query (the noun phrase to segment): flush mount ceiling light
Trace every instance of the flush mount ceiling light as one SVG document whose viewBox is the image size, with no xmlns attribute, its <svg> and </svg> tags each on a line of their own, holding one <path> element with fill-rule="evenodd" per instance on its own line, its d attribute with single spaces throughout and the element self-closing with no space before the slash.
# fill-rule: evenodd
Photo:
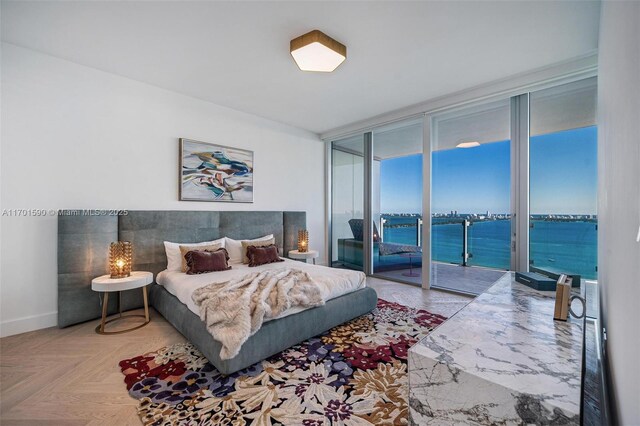
<svg viewBox="0 0 640 426">
<path fill-rule="evenodd" d="M 290 41 L 290 53 L 301 71 L 332 72 L 346 59 L 346 46 L 335 40 L 318 30 L 314 30 Z"/>
<path fill-rule="evenodd" d="M 465 142 L 461 142 L 456 145 L 457 148 L 473 148 L 481 145 L 480 144 L 480 143 L 476 141 L 467 141 Z"/>
</svg>

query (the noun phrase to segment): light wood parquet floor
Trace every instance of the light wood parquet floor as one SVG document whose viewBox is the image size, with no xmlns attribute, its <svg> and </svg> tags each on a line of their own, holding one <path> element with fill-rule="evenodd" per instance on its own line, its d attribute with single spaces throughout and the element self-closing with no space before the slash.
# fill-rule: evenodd
<svg viewBox="0 0 640 426">
<path fill-rule="evenodd" d="M 0 339 L 0 425 L 140 425 L 135 409 L 137 401 L 128 396 L 118 365 L 119 361 L 171 344 L 184 342 L 185 338 L 156 312 L 151 309 L 151 324 L 130 333 L 106 336 L 94 333 L 98 320 L 64 329 L 50 328 Z M 426 309 L 434 313 L 451 316 L 469 302 L 471 298 L 435 290 L 423 290 L 418 287 L 372 278 L 368 278 L 368 285 L 375 288 L 381 298 L 409 306 Z M 132 325 L 124 322 L 119 326 L 126 327 Z"/>
</svg>

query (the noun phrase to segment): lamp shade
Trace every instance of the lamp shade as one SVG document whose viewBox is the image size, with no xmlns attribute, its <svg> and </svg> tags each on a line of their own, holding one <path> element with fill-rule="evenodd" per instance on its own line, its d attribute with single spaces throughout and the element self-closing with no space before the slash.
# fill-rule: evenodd
<svg viewBox="0 0 640 426">
<path fill-rule="evenodd" d="M 122 278 L 129 277 L 131 273 L 132 255 L 132 244 L 127 241 L 118 241 L 110 244 L 109 253 L 109 260 L 110 278 Z"/>
<path fill-rule="evenodd" d="M 290 41 L 290 53 L 301 71 L 332 72 L 346 59 L 346 46 L 335 40 L 318 30 L 314 30 Z"/>
<path fill-rule="evenodd" d="M 298 233 L 298 252 L 303 253 L 304 253 L 308 252 L 309 242 L 309 238 L 308 231 L 306 230 L 299 230 Z"/>
</svg>

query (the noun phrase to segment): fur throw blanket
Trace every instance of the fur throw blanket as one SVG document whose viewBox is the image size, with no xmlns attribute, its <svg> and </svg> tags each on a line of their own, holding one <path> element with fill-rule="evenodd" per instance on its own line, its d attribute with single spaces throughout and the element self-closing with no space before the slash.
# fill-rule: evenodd
<svg viewBox="0 0 640 426">
<path fill-rule="evenodd" d="M 192 296 L 194 302 L 199 308 L 201 318 L 210 334 L 223 345 L 220 354 L 222 360 L 233 358 L 238 354 L 242 345 L 252 335 L 259 330 L 265 319 L 275 318 L 292 307 L 313 307 L 325 304 L 319 285 L 306 273 L 298 269 L 280 269 L 278 270 L 267 270 L 251 273 L 224 283 L 214 283 L 197 289 Z"/>
</svg>

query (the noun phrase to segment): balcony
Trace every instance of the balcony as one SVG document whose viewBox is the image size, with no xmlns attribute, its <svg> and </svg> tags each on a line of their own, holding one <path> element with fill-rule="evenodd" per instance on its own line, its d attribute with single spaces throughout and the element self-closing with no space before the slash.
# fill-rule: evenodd
<svg viewBox="0 0 640 426">
<path fill-rule="evenodd" d="M 488 212 L 483 215 L 469 215 L 461 216 L 453 214 L 432 218 L 432 243 L 431 284 L 435 287 L 472 294 L 480 294 L 489 287 L 509 269 L 509 218 L 505 216 L 493 216 Z M 423 221 L 419 215 L 380 215 L 381 242 L 413 244 L 420 248 Z M 384 268 L 374 268 L 374 272 L 381 277 L 422 285 L 421 259 L 419 258 L 407 267 L 405 263 L 396 263 L 395 267 L 391 267 L 388 260 Z M 501 244 L 495 241 L 500 234 L 504 234 L 506 243 Z M 483 246 L 482 252 L 475 256 L 471 249 Z M 487 247 L 487 241 L 492 241 L 491 247 Z M 472 227 L 482 222 L 481 226 Z"/>
<path fill-rule="evenodd" d="M 509 215 L 487 212 L 480 214 L 459 214 L 455 211 L 447 214 L 436 214 L 432 217 L 431 238 L 431 249 L 432 267 L 431 286 L 472 294 L 480 294 L 510 268 L 511 254 L 511 219 Z M 530 266 L 532 270 L 577 274 L 587 279 L 596 279 L 596 258 L 597 224 L 595 216 L 530 215 Z M 380 214 L 374 224 L 373 261 L 373 274 L 380 277 L 422 286 L 422 243 L 421 239 L 423 222 L 421 216 L 416 214 Z M 362 219 L 352 219 L 348 221 L 354 237 L 337 239 L 338 259 L 334 266 L 363 270 Z M 354 227 L 360 231 L 354 233 Z"/>
<path fill-rule="evenodd" d="M 474 266 L 469 267 L 439 262 L 431 262 L 431 269 L 433 287 L 467 294 L 476 295 L 480 294 L 486 290 L 508 271 L 498 270 Z M 401 269 L 376 273 L 376 276 L 396 281 L 401 281 L 422 286 L 422 268 L 413 268 L 413 274 L 409 276 L 409 269 Z"/>
<path fill-rule="evenodd" d="M 432 286 L 472 294 L 479 294 L 500 278 L 509 267 L 509 221 L 504 217 L 495 217 L 503 223 L 489 226 L 479 226 L 472 230 L 474 223 L 470 218 L 451 217 L 433 219 L 432 238 Z M 422 218 L 418 215 L 385 214 L 380 216 L 374 228 L 373 256 L 373 271 L 375 276 L 422 286 Z M 338 239 L 338 260 L 333 266 L 362 270 L 363 262 L 363 245 L 360 232 L 356 231 L 353 238 Z M 486 246 L 487 241 L 491 241 L 491 235 L 506 230 L 507 241 L 502 248 L 498 243 L 492 243 L 492 248 L 483 247 L 483 253 L 475 258 L 471 250 L 480 241 Z M 362 219 L 353 219 L 349 221 L 352 228 L 360 230 Z M 486 217 L 474 219 L 485 221 Z"/>
</svg>

